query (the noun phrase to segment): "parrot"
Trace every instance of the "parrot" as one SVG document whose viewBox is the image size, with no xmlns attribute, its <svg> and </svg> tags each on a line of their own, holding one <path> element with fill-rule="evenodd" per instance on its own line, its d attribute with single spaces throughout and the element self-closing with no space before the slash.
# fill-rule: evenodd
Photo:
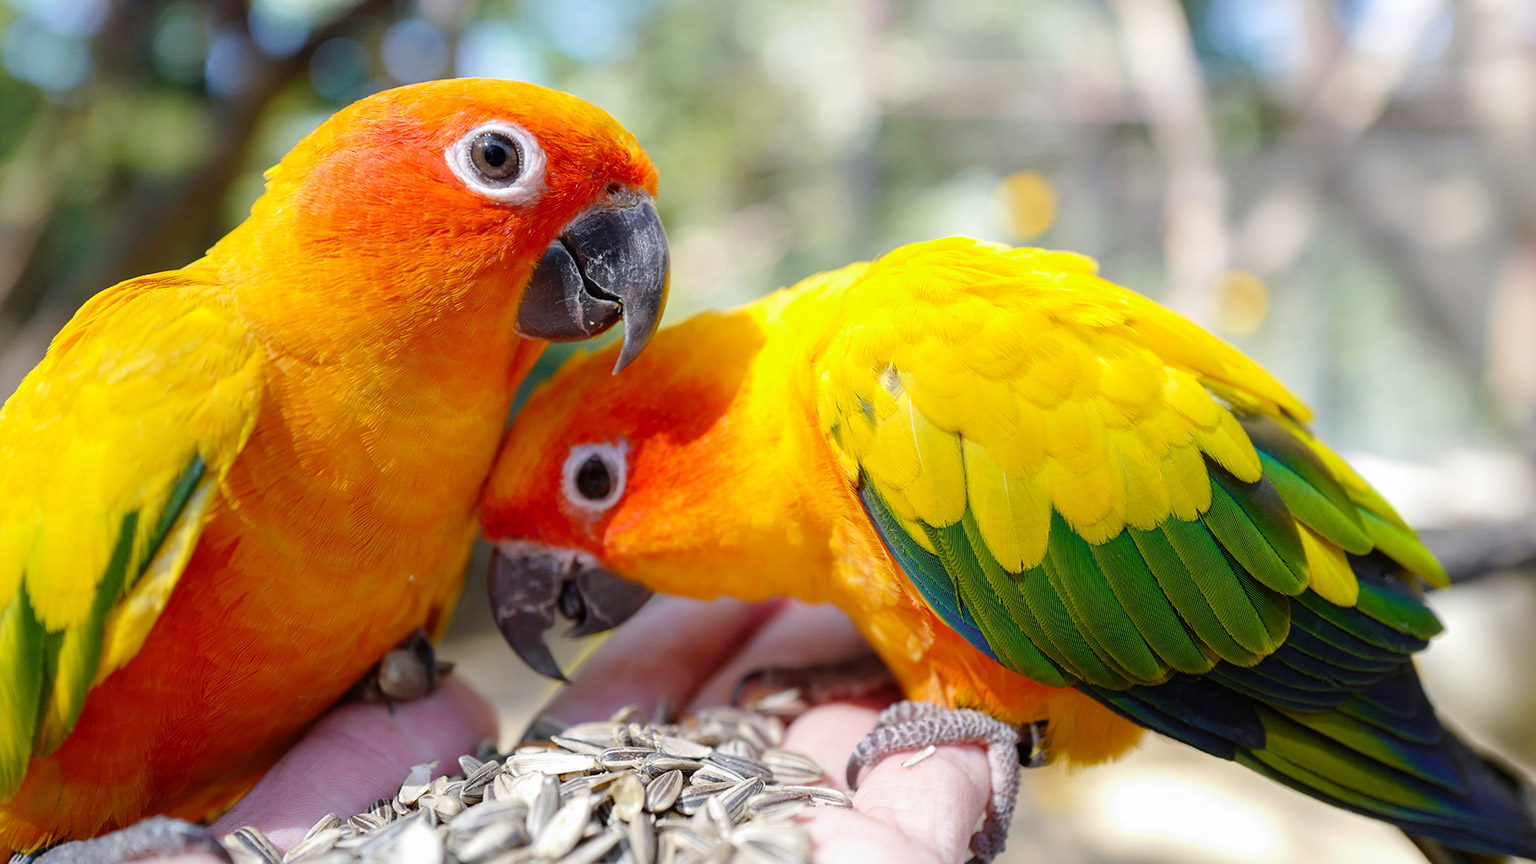
<svg viewBox="0 0 1536 864">
<path fill-rule="evenodd" d="M 670 254 L 654 204 L 658 172 L 633 135 L 607 113 L 571 95 L 523 82 L 461 78 L 400 87 L 362 99 L 330 116 L 273 167 L 248 216 L 192 264 L 116 284 L 85 302 L 0 410 L 0 850 L 22 853 L 103 834 L 156 814 L 193 824 L 226 810 L 307 727 L 413 633 L 441 634 L 456 602 L 476 532 L 475 511 L 520 383 L 547 342 L 592 337 L 623 321 L 622 369 L 644 347 L 659 321 L 668 289 Z"/>
<path fill-rule="evenodd" d="M 994 779 L 988 816 L 970 846 L 981 861 L 1002 849 L 1023 762 L 1091 765 L 1121 756 L 1150 729 L 1330 804 L 1397 825 L 1427 849 L 1536 857 L 1536 825 L 1525 780 L 1476 754 L 1437 720 L 1410 659 L 1442 628 L 1422 592 L 1448 583 L 1442 567 L 1385 499 L 1309 431 L 1310 410 L 1254 361 L 1182 316 L 1102 277 L 1089 257 L 955 237 L 903 246 L 875 260 L 824 273 L 729 312 L 706 312 L 660 332 L 619 389 L 601 384 L 611 351 L 577 357 L 536 390 L 514 419 L 481 501 L 482 534 L 495 545 L 488 599 L 506 641 L 537 671 L 562 674 L 542 638 L 560 612 L 581 636 L 621 624 L 653 592 L 697 598 L 792 599 L 840 606 L 861 632 L 906 697 L 883 713 L 849 760 L 850 787 L 864 765 L 930 744 L 977 743 L 987 748 Z"/>
</svg>

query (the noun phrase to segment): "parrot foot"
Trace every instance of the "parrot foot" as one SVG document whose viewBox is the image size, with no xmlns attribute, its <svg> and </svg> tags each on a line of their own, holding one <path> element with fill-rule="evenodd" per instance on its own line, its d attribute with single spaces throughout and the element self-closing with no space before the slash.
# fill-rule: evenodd
<svg viewBox="0 0 1536 864">
<path fill-rule="evenodd" d="M 367 703 L 384 702 L 392 711 L 396 702 L 411 701 L 429 696 L 436 690 L 439 680 L 453 669 L 452 663 L 437 660 L 434 648 L 424 631 L 418 628 L 397 647 L 386 654 L 348 693 L 349 700 Z"/>
<path fill-rule="evenodd" d="M 92 839 L 64 843 L 42 852 L 31 859 L 32 864 L 105 864 L 171 856 L 195 855 L 230 864 L 234 864 L 229 852 L 206 828 L 165 816 L 152 816 L 125 829 Z"/>
<path fill-rule="evenodd" d="M 806 666 L 765 667 L 749 673 L 738 682 L 732 694 L 732 706 L 751 706 L 758 699 L 769 694 L 793 689 L 798 691 L 800 700 L 808 706 L 832 702 L 886 697 L 899 692 L 894 677 L 875 653 L 868 652 L 847 659 Z"/>
<path fill-rule="evenodd" d="M 872 732 L 855 747 L 847 765 L 847 778 L 850 789 L 856 788 L 861 770 L 894 754 L 923 749 L 931 745 L 977 744 L 986 748 L 992 779 L 992 792 L 983 826 L 972 838 L 970 847 L 976 861 L 989 862 L 999 854 L 1004 846 L 1020 786 L 1019 771 L 1021 746 L 1019 729 L 979 711 L 967 709 L 948 709 L 930 702 L 903 701 L 893 704 L 880 715 Z M 1033 756 L 1039 733 L 1035 723 L 1027 727 Z"/>
</svg>

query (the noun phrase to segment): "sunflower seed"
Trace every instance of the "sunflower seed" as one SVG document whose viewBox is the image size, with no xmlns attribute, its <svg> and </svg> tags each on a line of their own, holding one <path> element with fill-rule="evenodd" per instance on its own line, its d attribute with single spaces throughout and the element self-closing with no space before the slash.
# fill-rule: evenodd
<svg viewBox="0 0 1536 864">
<path fill-rule="evenodd" d="M 635 767 L 648 757 L 654 756 L 657 752 L 652 748 L 634 747 L 612 747 L 601 751 L 597 756 L 598 761 L 604 766 L 610 768 Z"/>
<path fill-rule="evenodd" d="M 769 693 L 755 699 L 749 707 L 754 711 L 767 715 L 793 716 L 805 712 L 809 706 L 804 700 L 800 692 L 796 687 L 784 690 Z"/>
<path fill-rule="evenodd" d="M 681 791 L 676 802 L 676 808 L 685 815 L 694 815 L 703 807 L 706 801 L 732 787 L 733 783 L 725 782 L 690 785 Z"/>
<path fill-rule="evenodd" d="M 663 864 L 803 864 L 809 860 L 809 840 L 792 816 L 809 805 L 849 806 L 848 796 L 819 785 L 822 767 L 808 756 L 781 748 L 784 725 L 779 717 L 727 707 L 708 708 L 678 723 L 658 723 L 634 707 L 619 711 L 611 721 L 564 727 L 547 717 L 542 736 L 501 755 L 486 745 L 457 760 L 458 774 L 438 774 L 436 762 L 413 766 L 395 795 L 344 821 L 333 815 L 317 822 L 283 860 L 256 831 L 225 839 L 240 864 L 448 864 Z"/>
<path fill-rule="evenodd" d="M 802 753 L 778 748 L 771 748 L 763 752 L 760 762 L 771 771 L 773 781 L 780 784 L 810 784 L 820 781 L 824 775 L 824 769 L 816 760 Z"/>
<path fill-rule="evenodd" d="M 595 746 L 604 747 L 614 746 L 615 741 L 616 723 L 607 721 L 597 721 L 576 724 L 568 727 L 560 734 L 560 738 L 579 740 Z"/>
<path fill-rule="evenodd" d="M 657 844 L 656 823 L 654 817 L 646 813 L 642 813 L 629 823 L 625 837 L 626 851 L 633 860 L 633 864 L 653 864 L 656 858 Z"/>
<path fill-rule="evenodd" d="M 474 832 L 467 832 L 462 840 L 452 846 L 451 850 L 458 859 L 466 864 L 473 864 L 511 847 L 526 843 L 528 838 L 521 821 L 509 821 L 493 822 Z"/>
<path fill-rule="evenodd" d="M 618 829 L 609 828 L 581 845 L 560 860 L 559 864 L 593 864 L 606 855 L 617 845 L 623 835 Z"/>
<path fill-rule="evenodd" d="M 503 766 L 500 760 L 491 760 L 479 764 L 477 767 L 467 772 L 463 785 L 463 792 L 461 797 L 466 797 L 483 794 L 483 790 L 493 782 L 496 777 L 501 775 Z"/>
<path fill-rule="evenodd" d="M 814 806 L 852 807 L 852 799 L 847 794 L 833 788 L 805 785 L 786 785 L 781 787 L 782 791 L 801 793 L 807 796 L 806 800 Z"/>
<path fill-rule="evenodd" d="M 679 770 L 687 772 L 695 771 L 703 767 L 704 763 L 696 760 L 666 755 L 653 752 L 643 763 L 643 767 L 658 772 L 673 770 Z"/>
<path fill-rule="evenodd" d="M 548 775 L 543 775 L 536 792 L 529 803 L 529 814 L 527 818 L 528 830 L 532 836 L 537 837 L 542 833 L 549 822 L 558 811 L 560 806 L 560 800 L 558 782 Z"/>
<path fill-rule="evenodd" d="M 681 771 L 673 769 L 655 777 L 645 789 L 644 809 L 653 813 L 660 812 L 670 809 L 676 801 L 683 786 L 683 776 Z"/>
<path fill-rule="evenodd" d="M 496 775 L 491 785 L 487 787 L 483 801 L 503 801 L 516 800 L 514 793 L 515 778 L 508 774 L 502 773 Z"/>
<path fill-rule="evenodd" d="M 810 805 L 808 799 L 799 796 L 776 799 L 766 797 L 780 794 L 779 793 L 763 793 L 749 800 L 747 807 L 747 818 L 769 821 L 790 819 Z"/>
<path fill-rule="evenodd" d="M 670 735 L 657 735 L 656 740 L 657 746 L 661 751 L 681 758 L 701 760 L 711 755 L 713 748 L 686 739 Z"/>
<path fill-rule="evenodd" d="M 704 817 L 711 825 L 711 836 L 724 836 L 735 823 L 720 796 L 713 796 L 705 800 L 702 812 L 698 815 Z"/>
<path fill-rule="evenodd" d="M 749 742 L 743 739 L 738 738 L 722 742 L 714 750 L 718 753 L 739 758 L 754 760 L 759 759 L 759 748 L 755 747 Z"/>
<path fill-rule="evenodd" d="M 376 830 L 383 827 L 387 824 L 384 820 L 374 814 L 365 812 L 353 816 L 348 819 L 349 823 L 361 831 L 367 831 Z"/>
<path fill-rule="evenodd" d="M 337 848 L 353 848 L 360 858 L 374 858 L 383 856 L 406 830 L 417 824 L 425 821 L 424 815 L 417 813 L 389 824 L 379 830 L 360 835 L 352 840 L 342 841 L 337 844 Z"/>
<path fill-rule="evenodd" d="M 633 777 L 637 774 L 631 769 L 625 769 L 618 771 L 607 771 L 597 774 L 584 775 L 589 789 L 596 791 L 601 790 L 626 777 Z"/>
<path fill-rule="evenodd" d="M 470 834 L 483 829 L 492 824 L 505 823 L 520 827 L 525 824 L 528 811 L 528 806 L 518 801 L 509 800 L 485 803 L 467 808 L 448 822 L 448 829 L 455 834 Z"/>
<path fill-rule="evenodd" d="M 431 785 L 432 775 L 439 763 L 435 760 L 429 763 L 423 763 L 412 766 L 396 797 L 401 804 L 408 806 L 416 803 L 423 794 L 427 792 Z"/>
<path fill-rule="evenodd" d="M 346 823 L 334 813 L 329 813 L 314 824 L 306 833 L 303 839 L 307 840 L 316 835 L 324 831 L 335 829 L 341 829 Z"/>
<path fill-rule="evenodd" d="M 559 735 L 555 735 L 550 738 L 551 742 L 571 752 L 575 753 L 595 756 L 603 752 L 606 748 L 601 745 L 588 742 L 582 739 Z"/>
<path fill-rule="evenodd" d="M 465 803 L 457 797 L 445 796 L 440 797 L 433 803 L 432 808 L 439 820 L 446 821 L 464 811 Z"/>
<path fill-rule="evenodd" d="M 542 773 L 548 775 L 560 775 L 586 771 L 596 766 L 596 760 L 591 754 L 572 753 L 552 750 L 536 753 L 523 753 L 512 756 L 507 761 L 507 770 L 515 775 L 531 773 Z"/>
<path fill-rule="evenodd" d="M 717 751 L 710 757 L 709 761 L 739 775 L 738 779 L 745 779 L 751 777 L 758 777 L 766 782 L 773 780 L 773 772 L 762 763 L 752 758 L 744 758 Z"/>
<path fill-rule="evenodd" d="M 775 748 L 782 744 L 786 731 L 786 726 L 782 718 L 769 714 L 752 713 L 738 724 L 738 734 L 761 749 Z"/>
<path fill-rule="evenodd" d="M 238 829 L 229 836 L 226 842 L 232 850 L 242 853 L 250 859 L 263 864 L 281 864 L 283 857 L 263 833 L 255 827 L 246 826 Z"/>
<path fill-rule="evenodd" d="M 710 762 L 703 765 L 690 776 L 690 783 L 694 785 L 709 785 L 723 783 L 735 783 L 747 778 L 746 776 L 727 767 L 714 762 Z"/>
<path fill-rule="evenodd" d="M 739 822 L 746 809 L 748 800 L 764 790 L 764 781 L 760 778 L 749 778 L 738 783 L 710 800 L 720 802 L 732 823 Z"/>
<path fill-rule="evenodd" d="M 379 859 L 390 864 L 443 864 L 445 857 L 444 843 L 439 833 L 428 826 L 424 819 L 406 822 L 406 826 L 396 837 L 394 842 L 384 852 Z"/>
<path fill-rule="evenodd" d="M 646 788 L 635 775 L 631 774 L 611 785 L 614 817 L 626 822 L 632 821 L 641 812 L 646 799 Z"/>
<path fill-rule="evenodd" d="M 307 836 L 292 848 L 283 857 L 284 864 L 289 864 L 330 852 L 334 849 L 337 842 L 343 839 L 343 833 L 340 829 L 332 828 Z"/>
<path fill-rule="evenodd" d="M 783 831 L 782 826 L 769 824 L 744 824 L 732 831 L 731 841 L 739 853 L 737 859 L 747 864 L 805 864 L 810 861 L 811 844 L 808 836 L 802 831 Z"/>
<path fill-rule="evenodd" d="M 559 790 L 562 803 L 578 793 L 590 794 L 593 788 L 591 781 L 587 775 L 577 775 L 560 783 Z"/>
<path fill-rule="evenodd" d="M 581 838 L 593 809 L 593 798 L 589 795 L 578 795 L 560 807 L 545 824 L 534 830 L 534 840 L 530 848 L 536 856 L 552 859 L 557 859 L 569 853 Z"/>
</svg>

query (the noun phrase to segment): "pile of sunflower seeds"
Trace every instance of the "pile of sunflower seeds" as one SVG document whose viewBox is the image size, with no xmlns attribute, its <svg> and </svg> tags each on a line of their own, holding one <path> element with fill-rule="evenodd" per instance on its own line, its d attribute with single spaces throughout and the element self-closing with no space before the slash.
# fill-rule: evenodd
<svg viewBox="0 0 1536 864">
<path fill-rule="evenodd" d="M 488 751 L 460 757 L 457 775 L 438 774 L 436 762 L 414 766 L 397 794 L 346 820 L 329 814 L 284 856 L 256 828 L 243 828 L 224 839 L 236 864 L 340 864 L 362 861 L 390 864 L 594 864 L 799 864 L 810 861 L 810 838 L 792 817 L 808 806 L 850 807 L 848 795 L 821 785 L 824 769 L 805 754 L 781 748 L 785 723 L 776 715 L 733 708 L 711 708 L 675 724 L 648 724 L 638 710 L 629 707 L 607 721 L 576 724 L 504 756 Z"/>
</svg>

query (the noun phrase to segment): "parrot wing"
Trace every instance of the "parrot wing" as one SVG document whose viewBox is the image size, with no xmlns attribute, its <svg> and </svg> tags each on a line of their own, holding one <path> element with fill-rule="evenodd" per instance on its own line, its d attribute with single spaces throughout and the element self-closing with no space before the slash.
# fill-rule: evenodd
<svg viewBox="0 0 1536 864">
<path fill-rule="evenodd" d="M 190 268 L 124 282 L 90 300 L 57 336 L 44 360 L 27 376 L 0 412 L 0 622 L 0 780 L 0 801 L 16 791 L 32 755 L 48 753 L 62 741 L 78 718 L 88 690 L 135 654 L 169 598 L 218 495 L 218 486 L 253 429 L 262 383 L 260 355 L 211 273 Z"/>
<path fill-rule="evenodd" d="M 839 294 L 841 327 L 816 357 L 817 409 L 826 437 L 893 557 L 932 610 L 971 644 L 1020 674 L 1050 686 L 1076 686 L 1134 722 L 1257 770 L 1319 798 L 1461 844 L 1533 849 L 1536 838 L 1508 788 L 1436 721 L 1408 661 L 1441 626 L 1421 600 L 1419 582 L 1446 585 L 1444 570 L 1378 494 L 1304 429 L 1308 411 L 1257 365 L 1206 332 L 1145 298 L 1095 277 L 1093 261 L 1070 254 L 993 247 L 959 239 L 903 249 L 874 263 Z"/>
</svg>

